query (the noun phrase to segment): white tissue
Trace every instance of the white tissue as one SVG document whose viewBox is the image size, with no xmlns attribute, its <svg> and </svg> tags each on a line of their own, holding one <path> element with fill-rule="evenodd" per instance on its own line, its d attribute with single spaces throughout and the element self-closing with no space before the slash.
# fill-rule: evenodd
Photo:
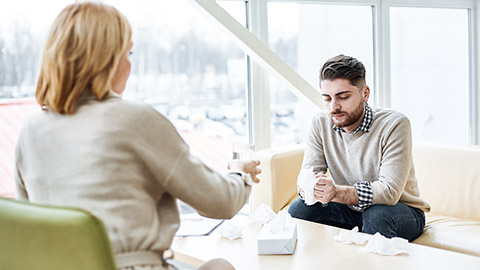
<svg viewBox="0 0 480 270">
<path fill-rule="evenodd" d="M 338 235 L 334 237 L 334 240 L 341 242 L 345 244 L 351 244 L 362 245 L 366 243 L 372 235 L 362 234 L 358 233 L 359 230 L 357 226 L 350 231 L 345 230 L 341 230 L 339 234 Z"/>
<path fill-rule="evenodd" d="M 223 223 L 217 230 L 220 235 L 225 238 L 232 240 L 240 238 L 243 236 L 243 230 L 245 226 L 231 220 L 227 220 L 223 222 Z"/>
<path fill-rule="evenodd" d="M 365 252 L 376 253 L 382 255 L 389 255 L 389 256 L 401 254 L 409 254 L 408 240 L 402 238 L 396 237 L 389 239 L 383 236 L 378 232 L 372 236 L 365 247 L 361 251 Z"/>
<path fill-rule="evenodd" d="M 273 220 L 268 223 L 269 229 L 272 234 L 276 234 L 286 230 L 287 224 L 285 223 L 289 222 L 293 222 L 291 215 L 285 210 L 281 210 L 276 216 Z"/>
<path fill-rule="evenodd" d="M 256 209 L 254 212 L 253 217 L 254 219 L 259 221 L 261 224 L 265 224 L 275 219 L 276 215 L 274 211 L 267 205 L 263 203 L 261 203 Z"/>
<path fill-rule="evenodd" d="M 284 254 L 293 254 L 295 250 L 297 239 L 297 227 L 295 222 L 288 212 L 283 210 L 278 213 L 274 219 L 264 225 L 259 234 L 257 238 L 257 250 L 259 255 Z"/>
<path fill-rule="evenodd" d="M 256 209 L 250 219 L 244 216 L 236 215 L 233 219 L 224 221 L 221 226 L 216 231 L 223 237 L 232 240 L 240 238 L 243 236 L 243 231 L 249 222 L 256 221 L 260 222 L 262 225 L 270 222 L 276 218 L 277 216 L 273 210 L 267 205 L 262 203 Z"/>
<path fill-rule="evenodd" d="M 316 200 L 314 197 L 314 187 L 317 181 L 317 178 L 315 178 L 315 174 L 313 170 L 313 167 L 309 168 L 305 168 L 301 170 L 298 182 L 299 187 L 303 190 L 304 194 L 304 198 L 303 198 L 306 205 L 311 205 L 315 204 Z"/>
<path fill-rule="evenodd" d="M 362 234 L 358 232 L 358 227 L 354 227 L 351 231 L 341 230 L 339 234 L 333 238 L 334 240 L 346 244 L 351 244 L 362 245 L 367 242 L 366 246 L 359 251 L 363 251 L 361 252 L 376 253 L 382 255 L 389 255 L 389 256 L 401 254 L 409 254 L 408 240 L 402 238 L 396 237 L 389 239 L 383 236 L 378 232 L 374 235 Z"/>
</svg>

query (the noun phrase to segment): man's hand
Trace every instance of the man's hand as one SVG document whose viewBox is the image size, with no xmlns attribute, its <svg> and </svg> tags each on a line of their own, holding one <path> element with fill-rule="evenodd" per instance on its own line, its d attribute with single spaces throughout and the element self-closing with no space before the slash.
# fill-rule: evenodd
<svg viewBox="0 0 480 270">
<path fill-rule="evenodd" d="M 303 188 L 302 190 L 299 186 L 298 189 L 301 199 L 303 199 L 304 201 L 305 195 L 305 194 L 303 190 Z"/>
<path fill-rule="evenodd" d="M 318 178 L 318 180 L 314 188 L 314 195 L 315 199 L 323 204 L 327 204 L 329 202 L 335 197 L 337 192 L 336 185 L 334 184 L 333 179 L 324 174 L 320 173 L 319 173 L 314 176 Z"/>
<path fill-rule="evenodd" d="M 256 176 L 261 173 L 261 169 L 256 166 L 260 165 L 260 161 L 256 160 L 240 160 L 236 159 L 229 162 L 228 169 L 232 170 L 233 171 L 242 171 L 249 174 L 252 178 L 253 182 L 257 183 L 260 181 L 259 180 Z"/>
<path fill-rule="evenodd" d="M 333 179 L 322 173 L 318 173 L 316 176 L 318 180 L 314 188 L 314 198 L 323 204 L 326 204 L 331 201 L 340 203 L 345 204 L 354 205 L 358 205 L 358 194 L 356 188 L 352 186 L 334 185 Z"/>
</svg>

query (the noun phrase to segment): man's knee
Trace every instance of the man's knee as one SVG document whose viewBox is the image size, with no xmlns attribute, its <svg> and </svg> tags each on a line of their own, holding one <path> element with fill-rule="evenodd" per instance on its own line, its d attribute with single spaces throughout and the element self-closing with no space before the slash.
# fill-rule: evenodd
<svg viewBox="0 0 480 270">
<path fill-rule="evenodd" d="M 397 231 L 396 233 L 394 218 L 392 215 L 391 206 L 383 205 L 375 205 L 368 208 L 363 212 L 362 217 L 363 225 L 362 232 L 370 234 L 374 234 L 378 232 L 384 236 L 389 238 L 397 236 Z"/>
<path fill-rule="evenodd" d="M 291 203 L 289 207 L 288 212 L 292 217 L 302 219 L 307 219 L 309 210 L 308 210 L 306 205 L 305 204 L 302 199 L 299 198 Z"/>
</svg>

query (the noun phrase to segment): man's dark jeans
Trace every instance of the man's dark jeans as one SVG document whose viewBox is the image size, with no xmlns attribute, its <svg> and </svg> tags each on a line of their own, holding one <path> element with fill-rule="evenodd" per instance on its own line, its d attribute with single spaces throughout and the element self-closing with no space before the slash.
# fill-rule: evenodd
<svg viewBox="0 0 480 270">
<path fill-rule="evenodd" d="M 389 238 L 396 237 L 401 237 L 406 239 L 412 241 L 422 234 L 425 224 L 425 214 L 419 209 L 408 206 L 402 203 L 398 203 L 394 206 L 380 205 L 373 205 L 362 212 L 355 211 L 343 204 L 331 202 L 323 206 L 320 202 L 310 206 L 306 205 L 303 200 L 299 198 L 291 204 L 288 211 L 293 217 L 306 220 L 347 229 L 351 229 L 358 225 L 360 231 L 370 234 L 374 234 L 378 232 L 384 236 Z"/>
</svg>

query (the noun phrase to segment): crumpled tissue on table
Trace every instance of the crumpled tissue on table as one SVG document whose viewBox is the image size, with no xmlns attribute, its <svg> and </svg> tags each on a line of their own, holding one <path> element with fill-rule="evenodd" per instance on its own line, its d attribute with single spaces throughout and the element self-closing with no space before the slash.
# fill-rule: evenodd
<svg viewBox="0 0 480 270">
<path fill-rule="evenodd" d="M 244 228 L 246 228 L 249 221 L 248 222 L 248 217 L 243 215 L 237 215 L 232 218 L 232 219 L 224 221 L 217 230 L 217 231 L 221 236 L 230 240 L 234 240 L 242 237 Z"/>
<path fill-rule="evenodd" d="M 408 240 L 402 238 L 396 237 L 389 239 L 383 236 L 379 232 L 374 235 L 363 234 L 359 233 L 358 227 L 354 227 L 351 231 L 341 230 L 339 234 L 334 237 L 334 240 L 346 244 L 351 244 L 362 245 L 366 243 L 368 244 L 359 251 L 363 251 L 361 252 L 376 253 L 382 255 L 390 255 L 388 256 L 403 254 L 409 254 Z"/>
<path fill-rule="evenodd" d="M 226 220 L 217 230 L 217 231 L 221 236 L 230 240 L 234 240 L 242 237 L 243 236 L 243 232 L 244 226 L 230 220 Z"/>
<path fill-rule="evenodd" d="M 315 174 L 313 170 L 313 167 L 309 168 L 306 168 L 302 169 L 299 176 L 298 183 L 299 187 L 303 190 L 304 194 L 304 203 L 307 205 L 312 205 L 316 203 L 316 199 L 314 197 L 314 189 L 315 185 L 318 180 L 315 176 Z"/>
<path fill-rule="evenodd" d="M 366 243 L 372 235 L 362 234 L 357 232 L 359 231 L 358 227 L 356 227 L 349 231 L 347 230 L 341 230 L 339 234 L 334 237 L 334 240 L 346 244 L 351 244 L 362 245 Z"/>
<path fill-rule="evenodd" d="M 408 240 L 398 237 L 394 237 L 389 239 L 377 232 L 369 239 L 367 245 L 360 251 L 372 253 L 376 253 L 382 255 L 390 255 L 409 254 Z"/>
<path fill-rule="evenodd" d="M 242 237 L 244 228 L 247 226 L 248 221 L 245 221 L 246 217 L 242 217 L 238 215 L 233 218 L 229 220 L 224 221 L 222 225 L 216 231 L 223 237 L 232 240 L 234 240 Z M 259 221 L 262 225 L 268 223 L 275 219 L 277 216 L 273 210 L 267 205 L 262 203 L 256 209 L 251 217 L 250 221 Z"/>
</svg>

